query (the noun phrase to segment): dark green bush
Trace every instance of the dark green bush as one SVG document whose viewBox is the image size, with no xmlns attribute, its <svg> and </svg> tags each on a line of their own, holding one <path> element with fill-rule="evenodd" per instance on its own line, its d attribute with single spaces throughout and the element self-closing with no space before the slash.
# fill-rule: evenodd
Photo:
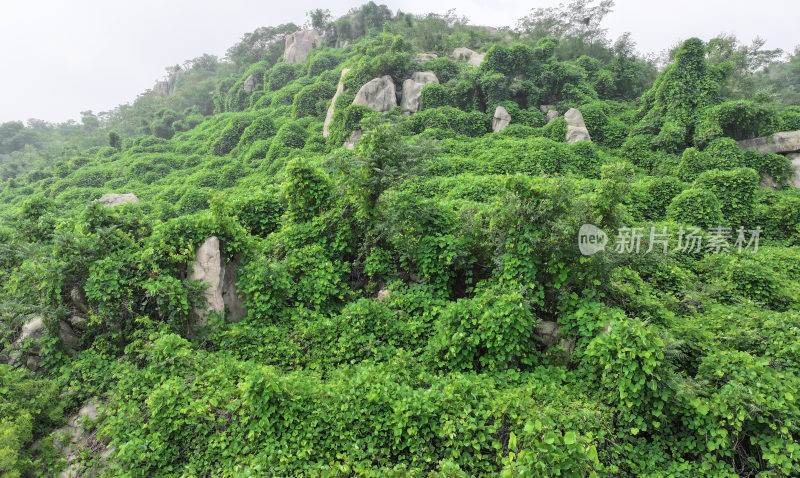
<svg viewBox="0 0 800 478">
<path fill-rule="evenodd" d="M 675 221 L 704 228 L 720 226 L 723 222 L 721 203 L 713 192 L 705 189 L 697 189 L 693 188 L 685 190 L 672 199 L 667 208 L 667 217 Z"/>
</svg>

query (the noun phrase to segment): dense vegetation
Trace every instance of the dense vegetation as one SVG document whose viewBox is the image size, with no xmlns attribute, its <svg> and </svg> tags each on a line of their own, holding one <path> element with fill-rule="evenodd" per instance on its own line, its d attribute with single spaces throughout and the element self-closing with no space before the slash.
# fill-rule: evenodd
<svg viewBox="0 0 800 478">
<path fill-rule="evenodd" d="M 310 21 L 327 39 L 300 64 L 282 61 L 283 37 L 299 28 L 293 24 L 257 29 L 229 50 L 227 62 L 205 55 L 172 70 L 176 92 L 166 96 L 150 92 L 108 114 L 84 113 L 82 124 L 5 123 L 0 128 L 0 345 L 10 347 L 24 323 L 37 315 L 45 320 L 39 371 L 0 364 L 0 472 L 5 476 L 47 476 L 65 467 L 52 431 L 90 399 L 103 404 L 103 414 L 90 427 L 111 454 L 83 453 L 85 465 L 101 460 L 110 476 L 797 476 L 800 472 L 800 194 L 796 188 L 759 188 L 764 173 L 781 183 L 793 174 L 785 156 L 740 150 L 737 140 L 800 128 L 800 54 L 783 63 L 759 41 L 744 47 L 733 37 L 682 41 L 663 70 L 637 55 L 627 35 L 612 43 L 598 25 L 613 3 L 577 1 L 563 8 L 535 10 L 512 31 L 469 26 L 454 14 L 415 16 L 370 3 L 335 21 L 324 9 L 310 12 Z M 198 331 L 194 309 L 203 305 L 202 285 L 187 277 L 197 247 L 212 234 L 220 238 L 226 257 L 238 263 L 238 284 L 249 313 L 240 323 L 215 316 Z M 434 71 L 441 84 L 424 87 L 420 112 L 408 117 L 398 108 L 383 114 L 352 103 L 359 87 L 376 76 L 390 75 L 398 85 L 415 71 Z M 67 353 L 58 325 L 72 314 L 72 290 L 84 290 L 88 307 L 77 353 Z M 539 105 L 580 109 L 593 141 L 568 144 L 564 116 L 548 123 Z M 581 225 L 596 224 L 611 236 L 605 251 L 586 257 L 578 250 Z M 106 209 L 94 200 L 108 192 L 135 193 L 141 202 Z M 343 68 L 349 68 L 327 139 L 321 128 Z M 479 68 L 446 56 L 460 45 L 486 53 Z M 491 133 L 495 107 L 504 106 L 513 120 L 503 132 Z M 761 230 L 759 247 L 737 248 L 738 230 Z M 677 248 L 678 230 L 706 240 L 702 248 Z M 623 230 L 644 230 L 640 249 L 625 248 Z M 358 128 L 366 132 L 352 151 L 341 145 Z M 665 252 L 650 231 L 675 233 Z M 440 56 L 414 63 L 423 51 Z M 253 76 L 254 92 L 243 86 Z"/>
</svg>

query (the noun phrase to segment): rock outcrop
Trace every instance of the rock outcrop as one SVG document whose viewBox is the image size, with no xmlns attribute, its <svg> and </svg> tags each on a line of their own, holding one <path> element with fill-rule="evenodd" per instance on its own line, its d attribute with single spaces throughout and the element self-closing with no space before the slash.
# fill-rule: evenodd
<svg viewBox="0 0 800 478">
<path fill-rule="evenodd" d="M 783 154 L 795 152 L 800 152 L 800 131 L 792 131 L 790 132 L 780 132 L 770 136 L 764 137 L 760 137 L 739 141 L 738 144 L 741 149 L 751 150 L 763 153 L 776 153 Z"/>
<path fill-rule="evenodd" d="M 229 319 L 235 322 L 245 317 L 247 313 L 243 301 L 236 288 L 236 273 L 237 265 L 235 261 L 225 261 L 220 246 L 220 241 L 216 236 L 212 236 L 196 249 L 195 260 L 189 279 L 201 281 L 207 285 L 204 294 L 207 310 L 195 310 L 199 320 L 198 326 L 204 326 L 208 315 L 211 311 L 223 315 L 227 309 Z"/>
<path fill-rule="evenodd" d="M 299 63 L 305 61 L 309 53 L 312 49 L 321 45 L 322 41 L 322 36 L 315 30 L 301 30 L 288 35 L 285 38 L 284 59 L 286 63 Z"/>
<path fill-rule="evenodd" d="M 42 340 L 48 334 L 42 317 L 36 315 L 22 326 L 20 334 L 10 347 L 2 352 L 2 361 L 14 366 L 25 366 L 31 370 L 35 371 L 39 369 L 43 363 L 42 350 Z M 80 341 L 78 337 L 74 332 L 70 323 L 61 320 L 58 335 L 67 352 L 71 355 L 76 352 L 79 347 Z"/>
<path fill-rule="evenodd" d="M 762 153 L 772 153 L 783 154 L 790 160 L 792 168 L 794 172 L 793 176 L 789 181 L 793 187 L 800 188 L 800 131 L 792 131 L 788 132 L 781 132 L 765 137 L 760 137 L 744 140 L 738 142 L 739 147 L 743 149 L 756 151 Z M 777 182 L 774 179 L 762 177 L 761 187 L 769 187 L 778 188 Z"/>
<path fill-rule="evenodd" d="M 434 72 L 430 71 L 414 72 L 412 78 L 405 80 L 402 86 L 402 98 L 400 104 L 404 111 L 411 114 L 415 113 L 419 110 L 421 94 L 423 87 L 428 84 L 434 83 L 438 84 L 440 82 Z"/>
<path fill-rule="evenodd" d="M 558 345 L 564 348 L 567 353 L 571 355 L 574 351 L 575 343 L 571 341 L 562 338 L 562 336 L 559 330 L 561 326 L 557 322 L 551 321 L 541 321 L 536 327 L 536 334 L 539 341 L 545 348 L 550 348 Z"/>
<path fill-rule="evenodd" d="M 396 88 L 392 79 L 389 75 L 371 80 L 362 86 L 357 93 L 353 103 L 365 106 L 379 112 L 386 112 L 397 106 Z"/>
<path fill-rule="evenodd" d="M 460 47 L 453 50 L 451 57 L 457 60 L 465 61 L 469 64 L 473 66 L 478 66 L 482 63 L 485 56 L 484 54 L 480 54 L 468 48 L 464 47 Z"/>
<path fill-rule="evenodd" d="M 791 165 L 794 171 L 794 176 L 790 179 L 790 183 L 796 188 L 800 188 L 800 153 L 788 153 L 787 156 L 791 162 Z"/>
<path fill-rule="evenodd" d="M 152 89 L 152 91 L 160 95 L 165 96 L 170 96 L 174 94 L 176 89 L 176 85 L 179 78 L 185 74 L 185 71 L 183 69 L 174 71 L 164 80 L 157 81 Z"/>
<path fill-rule="evenodd" d="M 123 204 L 130 203 L 139 204 L 139 200 L 135 195 L 131 193 L 125 194 L 106 194 L 99 198 L 98 202 L 102 203 L 105 207 L 111 207 L 118 206 Z"/>
<path fill-rule="evenodd" d="M 590 136 L 582 115 L 580 111 L 574 108 L 570 108 L 564 115 L 567 124 L 566 141 L 569 143 L 574 143 L 580 141 L 591 141 Z"/>
<path fill-rule="evenodd" d="M 245 80 L 243 84 L 243 89 L 246 93 L 250 94 L 254 91 L 256 87 L 256 83 L 255 78 L 251 73 Z"/>
<path fill-rule="evenodd" d="M 559 114 L 554 105 L 540 105 L 539 107 L 542 112 L 546 114 L 547 123 L 549 123 L 559 116 Z"/>
<path fill-rule="evenodd" d="M 510 124 L 511 120 L 511 116 L 503 106 L 497 106 L 494 113 L 492 124 L 492 129 L 495 133 L 499 132 L 503 130 Z"/>
<path fill-rule="evenodd" d="M 438 55 L 434 53 L 420 53 L 415 56 L 412 61 L 415 63 L 422 63 L 429 60 L 438 58 Z"/>
<path fill-rule="evenodd" d="M 59 478 L 70 478 L 80 476 L 95 476 L 101 474 L 106 465 L 106 461 L 114 449 L 101 442 L 97 439 L 95 423 L 102 412 L 102 406 L 96 402 L 88 402 L 74 415 L 70 418 L 66 425 L 54 431 L 53 435 L 55 448 L 59 451 L 66 461 L 66 469 L 60 473 Z M 88 453 L 91 457 L 96 459 L 90 469 L 81 460 L 82 453 Z"/>
<path fill-rule="evenodd" d="M 328 138 L 329 134 L 329 127 L 332 121 L 334 113 L 334 106 L 336 101 L 338 97 L 343 91 L 344 87 L 343 80 L 345 76 L 351 69 L 346 68 L 342 70 L 335 94 L 334 95 L 327 111 L 323 126 L 323 136 Z"/>
<path fill-rule="evenodd" d="M 344 146 L 348 149 L 353 149 L 358 141 L 363 135 L 363 130 L 356 130 L 351 133 L 349 138 L 345 141 Z"/>
</svg>

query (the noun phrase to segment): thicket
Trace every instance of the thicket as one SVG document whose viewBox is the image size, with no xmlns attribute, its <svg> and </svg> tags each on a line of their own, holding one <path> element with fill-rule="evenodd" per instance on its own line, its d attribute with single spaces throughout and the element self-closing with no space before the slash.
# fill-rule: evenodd
<svg viewBox="0 0 800 478">
<path fill-rule="evenodd" d="M 54 474 L 64 469 L 52 433 L 88 400 L 98 400 L 104 411 L 92 428 L 108 457 L 84 450 L 84 465 L 105 463 L 109 475 L 448 476 L 794 476 L 800 473 L 798 414 L 800 302 L 800 194 L 786 184 L 774 190 L 758 187 L 763 175 L 783 184 L 794 175 L 787 157 L 740 150 L 736 140 L 798 127 L 798 106 L 785 108 L 750 91 L 720 42 L 685 41 L 652 85 L 646 83 L 653 66 L 633 54 L 629 37 L 611 43 L 598 25 L 612 3 L 574 2 L 567 7 L 534 11 L 513 30 L 494 31 L 469 25 L 452 14 L 415 16 L 369 3 L 334 21 L 323 9 L 309 12 L 313 26 L 328 32 L 327 43 L 296 65 L 280 60 L 280 38 L 295 25 L 258 29 L 229 51 L 230 64 L 203 57 L 193 60 L 176 84 L 182 100 L 145 95 L 105 121 L 87 113 L 81 127 L 5 124 L 0 129 L 0 163 L 30 155 L 22 167 L 4 169 L 0 191 L 0 346 L 9 353 L 23 325 L 38 315 L 46 323 L 37 373 L 0 364 L 0 470 L 9 477 Z M 203 284 L 189 279 L 196 248 L 212 235 L 220 239 L 223 259 L 233 261 L 248 317 L 234 324 L 227 313 L 211 314 L 203 327 L 196 318 L 204 307 Z M 398 87 L 415 71 L 435 71 L 441 83 L 423 88 L 420 112 L 407 116 L 398 108 L 384 114 L 352 103 L 359 87 L 376 76 L 389 75 Z M 541 106 L 581 109 L 593 142 L 566 143 L 563 116 L 548 123 Z M 585 223 L 606 231 L 605 251 L 583 256 L 578 235 Z M 136 193 L 140 203 L 106 208 L 95 201 L 107 192 Z M 487 54 L 478 68 L 445 56 L 459 45 Z M 343 69 L 348 69 L 327 139 L 321 127 Z M 59 334 L 62 322 L 78 315 L 76 351 Z M 504 132 L 492 133 L 492 113 L 501 104 L 513 118 Z M 681 250 L 690 236 L 706 241 L 727 230 L 727 243 Z M 182 103 L 196 86 L 209 110 Z M 81 138 L 56 154 L 44 144 L 68 137 Z M 638 231 L 638 249 L 626 246 L 625 232 Z M 76 310 L 74 291 L 85 294 L 85 311 Z M 354 131 L 362 135 L 351 150 L 342 146 Z M 422 52 L 436 52 L 440 58 L 414 63 Z M 755 229 L 761 233 L 758 251 L 749 242 Z M 252 74 L 256 89 L 246 93 L 244 83 Z M 657 240 L 670 233 L 668 248 Z"/>
</svg>

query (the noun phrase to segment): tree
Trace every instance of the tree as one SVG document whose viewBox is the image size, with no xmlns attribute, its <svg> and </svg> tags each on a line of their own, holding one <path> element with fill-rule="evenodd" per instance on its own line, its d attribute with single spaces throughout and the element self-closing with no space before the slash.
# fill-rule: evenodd
<svg viewBox="0 0 800 478">
<path fill-rule="evenodd" d="M 241 69 L 248 65 L 261 61 L 265 61 L 270 65 L 274 64 L 283 52 L 284 47 L 283 42 L 286 35 L 299 30 L 298 26 L 292 23 L 288 23 L 273 27 L 261 27 L 249 33 L 245 34 L 240 42 L 228 49 L 226 54 L 227 58 L 234 62 L 237 69 Z"/>
<path fill-rule="evenodd" d="M 766 67 L 764 71 L 759 72 L 759 81 L 767 87 L 781 105 L 800 105 L 800 46 L 798 46 L 786 62 L 775 62 Z"/>
<path fill-rule="evenodd" d="M 186 70 L 192 69 L 196 69 L 210 71 L 215 71 L 219 65 L 219 60 L 217 56 L 206 53 L 198 57 L 186 61 L 184 64 Z"/>
<path fill-rule="evenodd" d="M 549 36 L 560 38 L 572 37 L 587 44 L 608 42 L 606 35 L 608 29 L 600 28 L 600 24 L 611 11 L 614 6 L 614 0 L 603 0 L 596 6 L 592 6 L 593 0 L 574 0 L 565 6 L 562 2 L 557 7 L 532 9 L 530 15 L 520 18 L 517 24 L 517 30 L 522 34 L 532 37 L 534 41 Z"/>
<path fill-rule="evenodd" d="M 709 65 L 717 66 L 727 62 L 732 65 L 731 73 L 722 87 L 722 92 L 724 96 L 737 99 L 742 98 L 752 98 L 757 91 L 757 84 L 755 73 L 762 70 L 769 64 L 782 55 L 783 51 L 779 49 L 768 50 L 762 49 L 767 42 L 758 36 L 748 45 L 740 44 L 735 35 L 721 34 L 709 41 L 706 47 L 706 54 Z"/>
<path fill-rule="evenodd" d="M 109 146 L 118 150 L 122 149 L 121 148 L 121 139 L 118 133 L 117 132 L 112 130 L 108 134 L 108 138 Z"/>
<path fill-rule="evenodd" d="M 311 28 L 321 31 L 323 31 L 331 24 L 332 16 L 330 10 L 326 9 L 321 9 L 317 8 L 319 9 L 312 10 L 306 13 L 309 18 Z"/>
</svg>

